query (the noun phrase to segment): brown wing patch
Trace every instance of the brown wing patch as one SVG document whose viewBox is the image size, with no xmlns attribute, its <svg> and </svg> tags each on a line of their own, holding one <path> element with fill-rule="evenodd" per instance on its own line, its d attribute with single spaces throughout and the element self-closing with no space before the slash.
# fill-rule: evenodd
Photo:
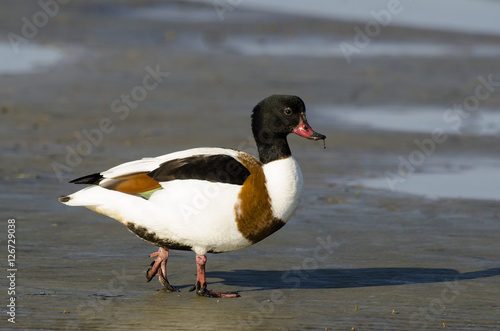
<svg viewBox="0 0 500 331">
<path fill-rule="evenodd" d="M 161 187 L 160 183 L 147 175 L 150 172 L 141 172 L 137 173 L 129 174 L 114 178 L 105 182 L 101 186 L 105 187 L 105 188 L 118 191 L 123 193 L 132 194 L 137 194 L 156 189 Z"/>
<path fill-rule="evenodd" d="M 267 237 L 282 227 L 286 223 L 272 215 L 271 202 L 266 186 L 266 179 L 262 168 L 262 164 L 257 158 L 245 153 L 240 153 L 238 156 L 239 161 L 251 172 L 243 185 L 238 197 L 239 204 L 235 206 L 238 228 L 244 237 L 253 243 L 255 243 Z"/>
</svg>

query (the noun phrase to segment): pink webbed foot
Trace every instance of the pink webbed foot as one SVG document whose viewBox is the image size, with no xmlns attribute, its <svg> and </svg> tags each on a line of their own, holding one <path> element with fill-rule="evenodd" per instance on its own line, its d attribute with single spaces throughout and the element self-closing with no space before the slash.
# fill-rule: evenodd
<svg viewBox="0 0 500 331">
<path fill-rule="evenodd" d="M 217 298 L 234 298 L 241 296 L 235 292 L 218 292 L 207 289 L 206 277 L 205 272 L 205 265 L 207 259 L 205 255 L 196 255 L 197 269 L 197 280 L 195 285 L 189 291 L 196 291 L 196 295 Z"/>
<path fill-rule="evenodd" d="M 146 273 L 146 277 L 148 282 L 150 282 L 154 276 L 159 275 L 159 280 L 163 287 L 170 291 L 179 291 L 174 287 L 169 284 L 167 277 L 166 264 L 168 259 L 169 253 L 168 249 L 160 247 L 158 251 L 153 253 L 148 256 L 153 257 L 157 257 L 150 265 Z"/>
</svg>

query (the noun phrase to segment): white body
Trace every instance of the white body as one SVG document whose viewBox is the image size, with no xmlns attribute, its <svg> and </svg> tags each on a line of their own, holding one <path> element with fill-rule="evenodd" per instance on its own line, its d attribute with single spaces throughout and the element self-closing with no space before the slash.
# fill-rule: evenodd
<svg viewBox="0 0 500 331">
<path fill-rule="evenodd" d="M 242 186 L 238 185 L 210 182 L 202 180 L 175 180 L 161 183 L 163 190 L 155 191 L 148 200 L 141 197 L 107 189 L 100 186 L 89 186 L 69 196 L 70 200 L 65 203 L 72 206 L 83 206 L 117 220 L 126 225 L 132 223 L 137 227 L 141 227 L 160 238 L 191 247 L 199 255 L 209 252 L 223 252 L 235 250 L 248 246 L 253 243 L 246 239 L 238 229 L 236 218 L 236 211 L 239 204 L 239 193 Z M 273 216 L 287 222 L 298 207 L 301 197 L 303 185 L 302 173 L 296 160 L 291 156 L 262 165 L 264 173 Z M 225 154 L 236 158 L 241 152 L 229 149 L 215 148 L 196 148 L 152 158 L 148 158 L 123 164 L 101 173 L 106 179 L 132 173 L 154 170 L 165 161 L 201 154 Z"/>
</svg>

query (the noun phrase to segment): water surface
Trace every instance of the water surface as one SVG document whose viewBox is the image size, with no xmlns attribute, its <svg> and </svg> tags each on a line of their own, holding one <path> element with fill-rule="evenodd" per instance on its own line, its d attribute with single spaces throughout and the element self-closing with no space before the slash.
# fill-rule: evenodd
<svg viewBox="0 0 500 331">
<path fill-rule="evenodd" d="M 18 52 L 15 51 L 9 43 L 0 43 L 0 74 L 22 74 L 36 71 L 57 63 L 63 59 L 64 55 L 60 49 L 50 46 L 37 45 L 32 43 L 30 44 L 20 46 Z"/>
<path fill-rule="evenodd" d="M 376 189 L 390 190 L 396 192 L 419 195 L 431 199 L 464 199 L 487 200 L 500 200 L 500 190 L 498 184 L 500 181 L 500 163 L 493 165 L 486 165 L 482 162 L 476 162 L 480 165 L 458 170 L 442 169 L 435 172 L 427 173 L 415 173 L 404 176 L 395 177 L 396 171 L 391 175 L 387 174 L 383 177 L 377 178 L 364 179 L 358 182 L 363 186 Z"/>
<path fill-rule="evenodd" d="M 388 11 L 388 5 L 392 1 L 382 0 L 365 1 L 361 0 L 320 0 L 302 1 L 298 0 L 290 1 L 283 0 L 277 1 L 255 0 L 246 0 L 242 1 L 227 1 L 229 11 L 237 10 L 238 6 L 263 10 L 333 19 L 364 22 L 375 21 L 374 12 L 381 16 L 382 11 L 389 12 L 382 21 L 392 25 L 434 30 L 500 35 L 500 21 L 497 16 L 500 11 L 500 3 L 496 1 L 478 0 L 441 0 L 401 1 L 393 2 L 401 5 L 392 8 L 392 13 Z M 215 7 L 217 3 L 210 0 L 196 0 L 194 1 L 209 3 Z"/>
<path fill-rule="evenodd" d="M 438 130 L 446 134 L 463 134 L 479 136 L 483 135 L 488 136 L 500 136 L 500 112 L 495 109 L 486 109 L 482 110 L 478 109 L 472 112 L 465 112 L 464 116 L 454 112 L 453 107 L 445 108 L 438 106 L 431 107 L 417 106 L 408 106 L 404 105 L 398 106 L 391 105 L 385 106 L 376 106 L 368 107 L 347 105 L 347 106 L 332 105 L 328 106 L 320 106 L 316 107 L 321 113 L 324 118 L 329 120 L 333 124 L 338 123 L 360 129 L 390 131 L 406 133 L 426 133 L 431 134 L 433 131 Z"/>
</svg>

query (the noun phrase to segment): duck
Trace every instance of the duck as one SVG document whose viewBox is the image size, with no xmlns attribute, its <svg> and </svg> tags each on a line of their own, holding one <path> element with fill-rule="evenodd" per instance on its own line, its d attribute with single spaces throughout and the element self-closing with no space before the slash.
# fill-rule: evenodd
<svg viewBox="0 0 500 331">
<path fill-rule="evenodd" d="M 303 177 L 298 163 L 292 155 L 287 139 L 289 134 L 293 133 L 310 140 L 325 140 L 326 136 L 313 130 L 307 121 L 305 104 L 299 96 L 274 94 L 260 101 L 253 109 L 251 117 L 251 127 L 259 157 L 235 149 L 210 147 L 193 148 L 156 157 L 150 157 L 124 163 L 104 171 L 75 179 L 69 182 L 88 186 L 72 194 L 59 197 L 60 202 L 69 206 L 81 206 L 119 221 L 140 238 L 160 248 L 149 256 L 154 259 L 145 274 L 148 282 L 156 276 L 167 291 L 179 291 L 168 282 L 166 266 L 170 250 L 192 250 L 196 256 L 197 276 L 195 284 L 191 290 L 200 296 L 220 298 L 225 297 L 239 297 L 239 292 L 219 292 L 208 289 L 205 270 L 208 253 L 223 253 L 237 250 L 256 244 L 281 228 L 289 221 L 299 205 L 303 189 Z"/>
</svg>

